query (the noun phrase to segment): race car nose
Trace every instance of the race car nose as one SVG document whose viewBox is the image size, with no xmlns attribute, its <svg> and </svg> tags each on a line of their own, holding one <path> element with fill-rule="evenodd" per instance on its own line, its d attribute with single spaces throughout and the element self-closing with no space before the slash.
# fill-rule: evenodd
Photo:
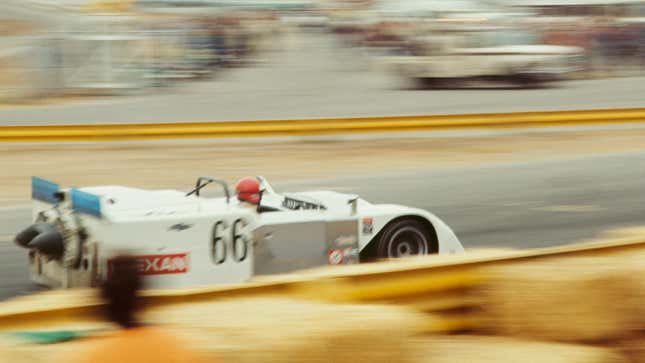
<svg viewBox="0 0 645 363">
<path fill-rule="evenodd" d="M 32 249 L 35 249 L 42 253 L 55 258 L 62 256 L 64 248 L 63 239 L 62 235 L 60 233 L 53 225 L 45 223 L 36 223 L 17 234 L 14 240 L 19 246 Z"/>
</svg>

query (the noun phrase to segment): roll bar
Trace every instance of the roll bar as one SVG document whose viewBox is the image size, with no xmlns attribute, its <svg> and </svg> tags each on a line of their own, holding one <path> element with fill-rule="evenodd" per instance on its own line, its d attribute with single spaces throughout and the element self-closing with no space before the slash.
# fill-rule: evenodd
<svg viewBox="0 0 645 363">
<path fill-rule="evenodd" d="M 230 197 L 231 193 L 228 185 L 225 180 L 209 177 L 204 177 L 202 176 L 197 179 L 195 188 L 185 195 L 188 196 L 194 194 L 199 197 L 200 190 L 210 183 L 216 183 L 222 186 L 226 196 L 227 203 L 230 203 Z"/>
</svg>

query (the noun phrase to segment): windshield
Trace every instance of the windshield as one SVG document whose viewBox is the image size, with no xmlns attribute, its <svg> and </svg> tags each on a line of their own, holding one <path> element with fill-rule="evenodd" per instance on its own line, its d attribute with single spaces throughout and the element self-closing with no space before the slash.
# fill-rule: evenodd
<svg viewBox="0 0 645 363">
<path fill-rule="evenodd" d="M 497 10 L 497 6 L 490 6 L 476 1 L 466 0 L 453 0 L 449 1 L 441 0 L 406 0 L 392 1 L 386 0 L 378 3 L 372 8 L 378 12 L 414 16 L 427 16 L 435 14 L 448 13 L 470 13 L 494 11 Z"/>
<path fill-rule="evenodd" d="M 527 31 L 519 29 L 505 29 L 501 30 L 487 31 L 481 33 L 480 40 L 480 46 L 483 47 L 503 46 L 518 45 L 525 45 L 538 44 L 539 41 L 536 35 Z"/>
</svg>

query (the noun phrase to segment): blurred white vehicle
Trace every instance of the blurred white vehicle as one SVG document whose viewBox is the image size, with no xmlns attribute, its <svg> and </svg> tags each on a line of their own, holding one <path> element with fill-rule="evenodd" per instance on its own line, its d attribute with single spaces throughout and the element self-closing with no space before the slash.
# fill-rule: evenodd
<svg viewBox="0 0 645 363">
<path fill-rule="evenodd" d="M 32 178 L 33 224 L 15 236 L 16 243 L 28 249 L 31 277 L 37 283 L 57 287 L 94 286 L 110 273 L 110 259 L 122 252 L 136 257 L 149 288 L 171 288 L 242 282 L 258 274 L 278 273 L 327 264 L 346 264 L 373 259 L 437 253 L 457 253 L 464 250 L 451 229 L 436 216 L 424 210 L 397 205 L 373 205 L 357 196 L 326 191 L 279 194 L 261 177 L 242 179 L 256 185 L 255 193 L 237 185 L 237 198 L 232 195 L 227 184 L 219 179 L 201 177 L 193 190 L 187 193 L 175 190 L 145 190 L 120 186 L 103 186 L 62 189 L 55 183 L 39 178 Z M 224 197 L 204 197 L 204 186 L 218 183 L 224 190 Z"/>
<path fill-rule="evenodd" d="M 387 69 L 405 77 L 421 81 L 428 85 L 437 84 L 447 80 L 476 79 L 511 82 L 521 85 L 530 85 L 563 79 L 571 73 L 579 70 L 583 59 L 583 49 L 575 47 L 543 45 L 528 32 L 519 29 L 484 27 L 462 28 L 438 27 L 429 31 L 427 35 L 408 38 L 405 49 L 407 54 L 382 56 L 378 63 Z"/>
</svg>

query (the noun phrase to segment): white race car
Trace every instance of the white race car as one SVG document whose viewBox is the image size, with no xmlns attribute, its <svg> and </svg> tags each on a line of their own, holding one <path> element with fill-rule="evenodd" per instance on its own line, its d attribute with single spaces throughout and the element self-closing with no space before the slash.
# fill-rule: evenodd
<svg viewBox="0 0 645 363">
<path fill-rule="evenodd" d="M 29 249 L 30 274 L 35 282 L 54 287 L 78 287 L 93 286 L 110 274 L 111 258 L 120 254 L 133 255 L 140 261 L 140 270 L 149 288 L 172 288 L 243 282 L 255 275 L 278 273 L 328 264 L 347 264 L 379 258 L 388 258 L 422 254 L 463 252 L 463 248 L 453 231 L 436 216 L 424 210 L 397 205 L 374 205 L 356 196 L 328 191 L 316 191 L 288 194 L 277 194 L 263 177 L 246 178 L 239 182 L 233 196 L 224 180 L 205 177 L 199 178 L 194 189 L 187 193 L 175 190 L 147 190 L 118 186 L 103 186 L 62 189 L 55 183 L 34 176 L 32 180 L 33 224 L 15 236 L 16 243 Z M 219 184 L 225 193 L 223 197 L 204 197 L 203 189 L 209 184 Z"/>
</svg>

